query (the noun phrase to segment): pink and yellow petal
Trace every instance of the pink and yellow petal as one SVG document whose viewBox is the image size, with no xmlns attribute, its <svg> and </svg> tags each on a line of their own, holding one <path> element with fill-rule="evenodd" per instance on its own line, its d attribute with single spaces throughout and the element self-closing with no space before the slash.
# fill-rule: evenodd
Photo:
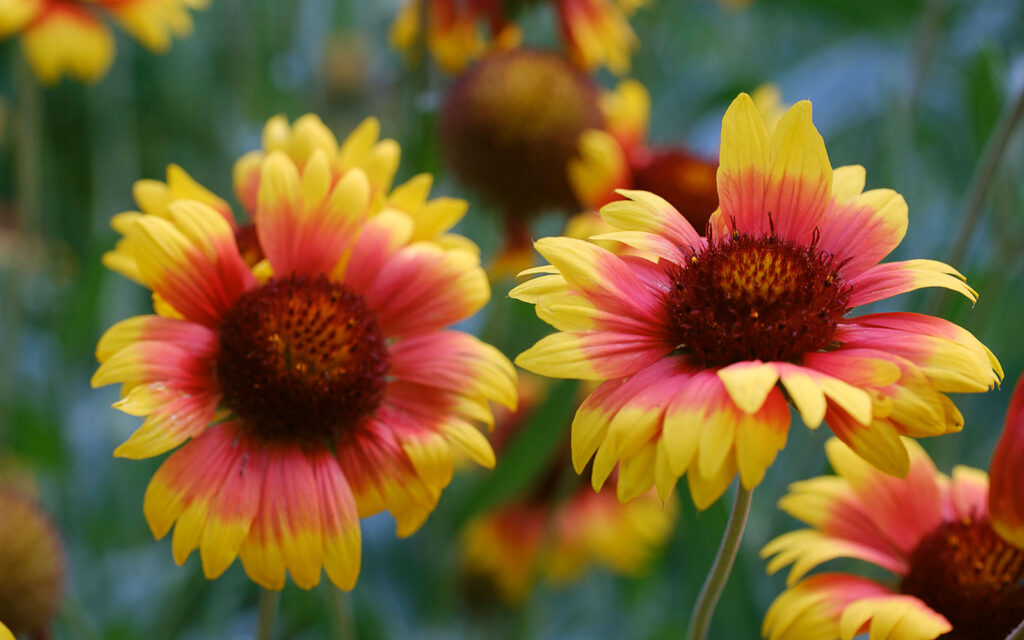
<svg viewBox="0 0 1024 640">
<path fill-rule="evenodd" d="M 266 458 L 265 478 L 252 527 L 238 552 L 247 575 L 255 582 L 267 589 L 283 589 L 286 569 L 299 588 L 310 589 L 319 584 L 323 565 L 323 521 L 321 515 L 321 497 L 313 462 L 299 447 L 291 445 L 271 445 L 262 453 Z"/>
<path fill-rule="evenodd" d="M 912 313 L 877 313 L 853 318 L 838 327 L 835 339 L 850 347 L 876 349 L 905 358 L 916 365 L 941 392 L 980 392 L 992 389 L 1002 378 L 1002 369 L 994 355 L 969 332 L 954 324 L 936 317 Z"/>
<path fill-rule="evenodd" d="M 276 274 L 283 276 L 293 274 L 314 275 L 332 272 L 351 243 L 357 225 L 368 214 L 370 193 L 369 181 L 361 170 L 352 170 L 334 184 L 328 158 L 322 150 L 316 148 L 301 170 L 284 153 L 272 152 L 262 164 L 256 216 L 260 245 Z"/>
<path fill-rule="evenodd" d="M 497 349 L 468 334 L 454 331 L 445 331 L 406 338 L 395 343 L 389 349 L 392 365 L 390 375 L 396 379 L 417 383 L 463 395 L 480 397 L 498 402 L 511 409 L 515 407 L 517 398 L 516 389 L 517 376 L 514 367 Z"/>
<path fill-rule="evenodd" d="M 414 223 L 408 215 L 396 209 L 386 209 L 372 217 L 358 229 L 351 251 L 339 261 L 331 275 L 332 280 L 342 281 L 354 291 L 366 291 L 383 268 L 401 248 L 408 244 L 414 231 Z"/>
<path fill-rule="evenodd" d="M 771 166 L 771 157 L 768 135 L 762 119 L 750 97 L 743 92 L 731 104 L 724 115 L 722 123 L 719 165 L 716 179 L 722 214 L 711 217 L 720 219 L 730 229 L 753 233 L 767 233 L 768 221 L 765 212 L 765 198 Z"/>
<path fill-rule="evenodd" d="M 863 598 L 849 604 L 844 610 L 840 619 L 841 640 L 850 640 L 866 630 L 872 640 L 933 640 L 951 631 L 953 627 L 945 617 L 933 610 L 917 597 L 894 594 L 869 598 Z"/>
<path fill-rule="evenodd" d="M 517 356 L 514 362 L 519 366 L 532 372 L 549 377 L 600 380 L 629 376 L 656 362 L 671 352 L 672 348 L 663 339 L 633 334 L 602 331 L 586 332 L 561 332 L 544 337 L 531 347 Z"/>
<path fill-rule="evenodd" d="M 631 51 L 638 46 L 638 40 L 622 10 L 609 0 L 564 0 L 558 4 L 560 27 L 569 48 L 570 56 L 574 63 L 588 71 L 604 65 L 614 74 L 621 75 L 629 71 Z"/>
<path fill-rule="evenodd" d="M 878 263 L 899 245 L 905 235 L 908 224 L 908 207 L 903 197 L 891 189 L 877 189 L 862 193 L 864 182 L 864 171 L 862 167 L 842 167 L 833 182 L 833 196 L 820 227 L 819 246 L 836 256 L 837 263 L 843 264 L 842 273 L 847 279 L 854 278 Z"/>
<path fill-rule="evenodd" d="M 239 254 L 232 229 L 220 214 L 208 206 L 196 201 L 178 201 L 170 206 L 174 223 L 155 216 L 144 216 L 138 220 L 128 236 L 142 277 L 149 287 L 189 320 L 211 327 L 218 326 L 223 316 L 242 293 L 255 286 L 255 280 Z"/>
<path fill-rule="evenodd" d="M 706 243 L 685 217 L 669 203 L 659 196 L 645 191 L 621 190 L 617 192 L 627 200 L 612 202 L 602 207 L 600 214 L 605 221 L 617 228 L 629 231 L 641 231 L 659 235 L 677 246 L 683 253 L 692 254 L 704 247 Z"/>
<path fill-rule="evenodd" d="M 857 559 L 888 568 L 896 565 L 889 554 L 882 553 L 878 549 L 849 540 L 832 536 L 814 529 L 803 529 L 782 534 L 770 541 L 761 551 L 761 557 L 768 559 L 766 570 L 769 574 L 773 574 L 782 568 L 791 565 L 786 581 L 787 586 L 792 586 L 806 575 L 810 571 L 824 563 L 840 558 Z"/>
<path fill-rule="evenodd" d="M 900 575 L 907 571 L 907 557 L 874 522 L 871 503 L 864 500 L 852 488 L 846 480 L 835 476 L 822 476 L 791 484 L 788 493 L 779 500 L 780 509 L 818 530 L 823 537 L 819 543 L 827 545 L 831 541 L 842 543 L 846 548 L 856 550 L 854 557 L 858 557 Z"/>
<path fill-rule="evenodd" d="M 112 406 L 130 415 L 146 416 L 145 421 L 127 440 L 115 449 L 114 456 L 132 459 L 144 459 L 162 454 L 176 447 L 187 439 L 199 436 L 214 420 L 218 413 L 221 395 L 216 389 L 179 387 L 160 381 L 134 387 L 123 399 Z"/>
<path fill-rule="evenodd" d="M 230 205 L 225 201 L 191 177 L 186 171 L 176 164 L 169 164 L 166 170 L 166 182 L 149 179 L 137 180 L 133 185 L 133 197 L 142 212 L 171 220 L 172 216 L 168 207 L 174 200 L 195 200 L 208 205 L 218 211 L 233 228 L 235 224 L 234 218 Z M 127 229 L 118 223 L 116 217 L 111 224 L 120 233 L 125 234 Z"/>
<path fill-rule="evenodd" d="M 902 442 L 906 448 L 909 460 L 905 477 L 897 478 L 887 474 L 874 467 L 845 445 L 835 440 L 826 443 L 826 452 L 833 467 L 839 476 L 848 482 L 863 504 L 871 506 L 872 521 L 892 542 L 895 547 L 903 552 L 909 552 L 921 539 L 941 522 L 943 505 L 941 486 L 944 479 L 936 470 L 932 461 L 916 441 L 903 437 Z"/>
<path fill-rule="evenodd" d="M 988 501 L 988 508 L 994 529 L 1005 539 L 1015 545 L 1024 547 L 1024 493 L 1021 489 L 1021 478 L 1024 473 L 1024 466 L 1020 462 L 1024 453 L 1024 376 L 1018 382 L 1011 397 L 1002 434 L 993 454 L 990 469 L 990 487 Z"/>
<path fill-rule="evenodd" d="M 114 59 L 115 48 L 114 39 L 109 29 L 89 11 L 77 3 L 48 3 L 22 33 L 21 43 L 26 59 L 36 76 L 45 84 L 55 84 L 66 74 L 90 83 L 97 82 L 107 73 Z"/>
<path fill-rule="evenodd" d="M 973 303 L 977 301 L 978 295 L 976 291 L 966 284 L 964 276 L 950 266 L 934 260 L 917 259 L 900 262 L 883 263 L 869 268 L 849 281 L 852 291 L 849 303 L 852 308 L 926 287 L 942 287 L 961 294 Z"/>
<path fill-rule="evenodd" d="M 410 335 L 438 330 L 467 318 L 483 307 L 489 299 L 490 289 L 486 274 L 480 266 L 478 256 L 468 252 L 457 250 L 446 251 L 433 244 L 420 242 L 404 247 L 393 254 L 383 264 L 363 293 L 369 308 L 375 312 L 382 332 L 389 336 Z"/>
<path fill-rule="evenodd" d="M 811 103 L 801 100 L 788 110 L 771 134 L 770 145 L 771 166 L 768 176 L 760 229 L 739 227 L 741 231 L 768 232 L 769 216 L 779 237 L 799 243 L 809 243 L 824 219 L 831 195 L 833 174 L 822 137 L 813 125 Z"/>
<path fill-rule="evenodd" d="M 176 562 L 182 565 L 193 549 L 200 548 L 205 575 L 211 579 L 220 575 L 231 563 L 241 547 L 256 514 L 259 496 L 264 483 L 264 462 L 258 447 L 240 435 L 238 424 L 223 422 L 172 454 L 157 471 L 147 489 L 144 501 L 144 512 L 154 534 L 159 540 L 175 525 L 173 548 Z"/>
</svg>

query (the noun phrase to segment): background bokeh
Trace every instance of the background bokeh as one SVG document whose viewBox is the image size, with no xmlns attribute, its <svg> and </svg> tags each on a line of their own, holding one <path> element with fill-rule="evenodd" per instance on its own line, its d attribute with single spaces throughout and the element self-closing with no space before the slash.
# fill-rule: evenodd
<svg viewBox="0 0 1024 640">
<path fill-rule="evenodd" d="M 169 540 L 154 542 L 141 513 L 143 490 L 160 460 L 118 461 L 110 454 L 139 422 L 109 408 L 117 389 L 90 390 L 95 341 L 107 325 L 147 309 L 147 291 L 100 267 L 99 257 L 116 239 L 107 222 L 114 213 L 133 208 L 131 185 L 136 178 L 163 178 L 166 164 L 176 162 L 217 193 L 230 199 L 232 162 L 257 146 L 266 117 L 317 112 L 341 138 L 365 116 L 375 114 L 404 150 L 399 180 L 425 170 L 437 174 L 436 192 L 470 198 L 470 213 L 458 229 L 480 243 L 486 261 L 499 247 L 501 226 L 494 212 L 452 183 L 437 147 L 436 114 L 451 78 L 426 65 L 410 69 L 387 45 L 387 30 L 398 2 L 219 0 L 196 16 L 195 34 L 155 57 L 119 33 L 117 61 L 106 78 L 91 88 L 71 81 L 43 90 L 27 72 L 15 41 L 0 42 L 0 450 L 32 468 L 69 551 L 68 595 L 55 629 L 57 639 L 251 638 L 259 592 L 236 563 L 218 582 L 205 581 L 195 554 L 182 569 L 173 564 Z M 976 220 L 965 222 L 970 187 L 996 125 L 1024 89 L 1024 4 L 1016 0 L 761 0 L 740 11 L 702 0 L 654 0 L 631 21 L 642 42 L 632 73 L 652 92 L 651 142 L 683 142 L 707 154 L 716 152 L 721 114 L 737 92 L 775 81 L 789 102 L 808 97 L 834 166 L 856 162 L 867 167 L 868 187 L 894 187 L 910 205 L 910 230 L 893 259 L 927 257 L 951 261 L 982 294 L 975 308 L 954 293 L 925 291 L 887 302 L 885 307 L 937 312 L 971 330 L 1000 357 L 1008 378 L 1001 391 L 955 398 L 967 421 L 963 433 L 924 443 L 944 471 L 961 462 L 986 469 L 1013 385 L 1024 367 L 1024 135 L 1011 136 Z M 389 515 L 365 521 L 363 568 L 358 586 L 339 602 L 352 613 L 359 638 L 679 638 L 721 535 L 731 495 L 699 515 L 682 490 L 678 528 L 644 576 L 628 581 L 596 570 L 568 589 L 539 586 L 521 609 L 477 605 L 461 575 L 456 530 L 470 512 L 524 479 L 500 463 L 497 471 L 459 474 L 422 530 L 409 540 L 397 540 Z M 768 539 L 796 525 L 774 506 L 789 482 L 825 472 L 826 427 L 810 433 L 795 419 L 788 445 L 757 490 L 747 536 L 712 627 L 713 638 L 755 638 L 766 607 L 783 586 L 782 576 L 766 577 L 757 551 Z M 283 593 L 278 638 L 334 638 L 340 631 L 335 590 L 327 584 L 307 593 L 290 584 Z M 468 326 L 512 356 L 547 331 L 527 305 L 506 298 L 509 283 L 497 283 L 491 304 Z M 524 21 L 527 43 L 557 46 L 551 14 L 537 9 Z M 567 429 L 566 410 L 542 411 L 548 431 Z M 534 236 L 558 233 L 560 221 L 553 214 L 537 220 Z M 559 438 L 538 438 L 536 456 L 552 456 Z M 615 78 L 599 74 L 598 81 L 610 88 Z"/>
</svg>

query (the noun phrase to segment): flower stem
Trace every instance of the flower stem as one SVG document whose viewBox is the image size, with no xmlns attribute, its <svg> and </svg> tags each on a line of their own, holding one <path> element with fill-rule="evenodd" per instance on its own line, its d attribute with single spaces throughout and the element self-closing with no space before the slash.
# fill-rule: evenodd
<svg viewBox="0 0 1024 640">
<path fill-rule="evenodd" d="M 1024 640 L 1024 620 L 1006 637 L 1006 640 Z"/>
<path fill-rule="evenodd" d="M 329 595 L 331 615 L 334 626 L 339 640 L 354 640 L 357 636 L 356 627 L 352 608 L 351 595 L 331 585 L 329 589 Z"/>
<path fill-rule="evenodd" d="M 1024 89 L 1002 113 L 987 141 L 978 164 L 972 176 L 958 216 L 960 224 L 953 236 L 955 241 L 946 259 L 946 263 L 957 268 L 963 259 L 980 217 L 990 188 L 993 182 L 1008 144 L 1017 126 L 1024 117 Z M 939 296 L 934 294 L 931 307 L 937 311 Z"/>
<path fill-rule="evenodd" d="M 740 544 L 751 504 L 752 490 L 747 490 L 739 483 L 733 507 L 717 554 L 694 607 L 687 636 L 688 640 L 705 640 L 715 608 L 732 569 Z"/>
<path fill-rule="evenodd" d="M 257 630 L 255 636 L 256 640 L 271 640 L 280 598 L 280 591 L 266 589 L 262 589 L 260 593 L 259 606 L 259 612 Z"/>
</svg>

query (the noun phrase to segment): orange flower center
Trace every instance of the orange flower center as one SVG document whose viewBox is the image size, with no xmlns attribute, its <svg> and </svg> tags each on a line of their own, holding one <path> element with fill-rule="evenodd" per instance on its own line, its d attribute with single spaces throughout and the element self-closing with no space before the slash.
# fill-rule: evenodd
<svg viewBox="0 0 1024 640">
<path fill-rule="evenodd" d="M 680 151 L 670 151 L 657 152 L 648 162 L 634 170 L 634 181 L 633 188 L 652 192 L 664 198 L 684 216 L 699 233 L 704 232 L 711 215 L 719 205 L 716 184 L 717 163 L 704 160 Z"/>
<path fill-rule="evenodd" d="M 378 407 L 383 395 L 390 363 L 386 343 L 362 297 L 321 275 L 315 278 L 296 276 L 272 281 L 243 295 L 225 318 L 220 328 L 220 349 L 217 359 L 217 374 L 226 404 L 256 435 L 267 439 L 310 442 L 330 441 L 350 430 Z"/>
<path fill-rule="evenodd" d="M 798 362 L 803 354 L 829 347 L 838 322 L 848 310 L 850 287 L 844 284 L 832 255 L 816 249 L 816 241 L 807 246 L 779 240 L 773 234 L 758 236 L 734 233 L 729 241 L 713 241 L 683 265 L 670 264 L 666 269 L 674 285 L 665 295 L 670 332 L 677 344 L 677 352 L 692 355 L 705 366 L 722 366 L 740 361 L 753 360 Z"/>
<path fill-rule="evenodd" d="M 945 616 L 953 626 L 954 630 L 940 637 L 946 640 L 987 640 L 1006 637 L 1024 618 L 1024 551 L 1006 543 L 992 530 L 989 519 L 966 519 L 945 523 L 923 538 L 910 554 L 910 569 L 901 582 L 901 589 L 904 593 L 918 597 L 930 607 Z"/>
</svg>

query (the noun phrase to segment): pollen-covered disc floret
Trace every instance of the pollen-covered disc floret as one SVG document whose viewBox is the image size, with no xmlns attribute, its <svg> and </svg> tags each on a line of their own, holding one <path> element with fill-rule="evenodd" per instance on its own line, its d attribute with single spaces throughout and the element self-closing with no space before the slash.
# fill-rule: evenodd
<svg viewBox="0 0 1024 640">
<path fill-rule="evenodd" d="M 267 588 L 282 589 L 288 576 L 303 589 L 318 585 L 324 572 L 341 589 L 353 588 L 362 563 L 360 519 L 386 510 L 395 518 L 397 535 L 408 536 L 424 523 L 452 476 L 455 449 L 483 466 L 494 466 L 494 454 L 480 427 L 492 422 L 491 401 L 515 407 L 515 369 L 497 349 L 450 326 L 471 316 L 487 302 L 490 290 L 473 243 L 448 231 L 466 210 L 466 203 L 445 197 L 427 201 L 432 178 L 422 174 L 389 192 L 399 150 L 393 140 L 378 141 L 378 122 L 368 119 L 340 145 L 319 119 L 308 114 L 292 125 L 273 117 L 264 130 L 264 150 L 247 154 L 235 165 L 236 190 L 254 224 L 238 226 L 227 204 L 172 164 L 167 182 L 139 181 L 134 193 L 142 211 L 117 215 L 114 227 L 125 235 L 104 262 L 153 290 L 155 314 L 129 318 L 110 328 L 99 341 L 93 385 L 119 384 L 122 396 L 114 407 L 145 420 L 114 454 L 139 459 L 170 453 L 147 487 L 143 511 L 156 538 L 173 530 L 173 558 L 182 565 L 197 548 L 206 577 L 218 578 L 238 557 L 250 579 Z"/>
<path fill-rule="evenodd" d="M 962 519 L 944 523 L 922 539 L 909 555 L 909 569 L 900 582 L 900 592 L 917 597 L 930 607 L 945 616 L 953 626 L 953 631 L 941 637 L 950 640 L 982 640 L 1006 637 L 1024 618 L 1024 551 L 1007 543 L 995 533 L 987 517 L 966 516 Z"/>
<path fill-rule="evenodd" d="M 807 246 L 780 240 L 771 234 L 763 236 L 735 233 L 729 242 L 712 243 L 682 264 L 669 263 L 666 268 L 671 284 L 665 295 L 665 305 L 669 318 L 668 328 L 683 353 L 688 353 L 705 366 L 722 366 L 746 360 L 785 361 L 798 362 L 803 354 L 829 347 L 838 322 L 848 310 L 850 287 L 843 280 L 833 256 L 820 250 L 814 242 Z"/>
<path fill-rule="evenodd" d="M 296 276 L 272 281 L 241 296 L 219 327 L 220 349 L 217 356 L 217 376 L 223 391 L 225 405 L 243 420 L 254 435 L 271 440 L 298 441 L 329 441 L 351 430 L 380 405 L 390 362 L 385 341 L 362 297 L 321 275 L 315 278 Z"/>
<path fill-rule="evenodd" d="M 906 475 L 910 458 L 900 436 L 922 437 L 959 431 L 964 420 L 945 393 L 982 392 L 998 384 L 1003 373 L 993 354 L 966 330 L 939 318 L 913 313 L 855 313 L 858 307 L 923 287 L 945 287 L 976 301 L 977 294 L 957 271 L 940 262 L 923 259 L 881 262 L 901 241 L 907 229 L 907 202 L 890 189 L 864 190 L 866 171 L 857 165 L 833 169 L 807 102 L 795 104 L 770 132 L 750 97 L 741 93 L 723 117 L 716 185 L 720 207 L 699 230 L 664 195 L 638 190 L 617 190 L 622 200 L 606 201 L 599 214 L 614 231 L 589 236 L 589 241 L 568 237 L 542 238 L 533 245 L 550 264 L 522 273 L 533 277 L 513 289 L 510 296 L 536 305 L 537 315 L 558 330 L 519 355 L 516 363 L 538 374 L 603 382 L 578 409 L 573 425 L 573 461 L 578 473 L 593 461 L 593 486 L 598 489 L 617 467 L 627 495 L 639 495 L 654 485 L 664 500 L 684 474 L 699 509 L 716 501 L 737 474 L 745 488 L 757 486 L 787 440 L 791 405 L 811 429 L 824 424 L 873 466 L 896 476 Z M 643 94 L 626 85 L 620 103 L 644 103 Z M 602 188 L 595 182 L 586 192 L 598 199 Z M 602 136 L 583 136 L 597 146 Z M 582 179 L 582 164 L 570 172 Z"/>
</svg>

